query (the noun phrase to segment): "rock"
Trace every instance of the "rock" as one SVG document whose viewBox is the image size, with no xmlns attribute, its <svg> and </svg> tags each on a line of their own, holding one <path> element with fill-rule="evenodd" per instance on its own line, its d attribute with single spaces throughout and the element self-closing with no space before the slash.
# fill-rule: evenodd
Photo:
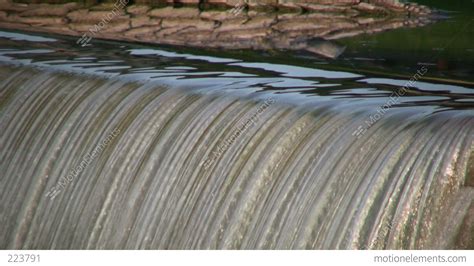
<svg viewBox="0 0 474 266">
<path fill-rule="evenodd" d="M 234 14 L 229 11 L 231 10 L 226 10 L 228 11 L 205 11 L 200 13 L 200 17 L 203 19 L 221 21 L 231 19 L 238 17 L 245 16 L 244 14 Z"/>
<path fill-rule="evenodd" d="M 290 1 L 286 2 L 282 2 L 281 0 L 279 2 L 278 8 L 280 9 L 284 8 L 283 9 L 293 10 L 293 12 L 302 13 L 303 11 L 302 7 L 301 6 L 294 3 Z"/>
<path fill-rule="evenodd" d="M 101 3 L 90 7 L 90 11 L 109 11 L 114 9 L 116 10 L 120 10 L 124 11 L 125 7 L 125 4 L 129 1 L 118 1 L 116 0 L 112 3 Z"/>
<path fill-rule="evenodd" d="M 105 33 L 115 33 L 122 32 L 129 29 L 130 27 L 130 23 L 127 21 L 123 21 L 123 20 L 121 21 L 113 22 L 106 25 L 102 30 Z"/>
<path fill-rule="evenodd" d="M 347 31 L 337 32 L 333 34 L 326 35 L 324 38 L 326 40 L 334 40 L 339 39 L 356 36 L 362 34 L 366 32 L 367 31 L 356 29 L 358 30 L 353 30 Z"/>
<path fill-rule="evenodd" d="M 134 28 L 144 26 L 159 26 L 161 22 L 161 19 L 157 18 L 152 18 L 144 16 L 138 16 L 140 17 L 132 18 L 130 21 L 131 27 Z"/>
<path fill-rule="evenodd" d="M 90 23 L 72 23 L 68 24 L 69 29 L 73 30 L 71 31 L 82 32 L 86 32 L 92 30 L 97 25 Z"/>
<path fill-rule="evenodd" d="M 73 31 L 68 28 L 67 25 L 48 25 L 41 28 L 44 29 L 48 31 L 49 32 L 51 32 L 59 34 L 75 35 L 79 35 L 80 34 L 75 31 Z"/>
<path fill-rule="evenodd" d="M 335 44 L 335 43 L 324 40 L 310 40 L 312 41 L 308 41 L 308 46 L 306 50 L 317 54 L 328 58 L 334 59 L 338 57 L 345 51 L 346 47 Z"/>
<path fill-rule="evenodd" d="M 307 3 L 299 3 L 296 5 L 298 5 L 307 10 L 313 11 L 324 12 L 331 12 L 335 13 L 339 12 L 344 12 L 349 9 L 351 8 L 346 6 L 328 5 L 315 4 Z"/>
<path fill-rule="evenodd" d="M 124 34 L 127 36 L 135 36 L 133 37 L 140 36 L 148 35 L 152 36 L 154 35 L 154 33 L 160 30 L 160 27 L 158 26 L 143 26 L 145 27 L 136 28 L 127 30 Z"/>
<path fill-rule="evenodd" d="M 129 18 L 129 15 L 126 15 L 124 10 L 122 9 L 116 10 L 118 9 L 113 9 L 115 10 L 99 11 L 89 11 L 87 15 L 88 16 L 93 19 L 101 19 L 106 18 L 104 19 L 120 17 L 125 18 Z"/>
<path fill-rule="evenodd" d="M 260 28 L 269 27 L 273 24 L 277 22 L 276 15 L 270 15 L 272 14 L 265 16 L 258 16 L 251 18 L 248 20 L 243 24 L 243 28 L 247 29 Z"/>
<path fill-rule="evenodd" d="M 287 13 L 283 14 L 278 14 L 277 17 L 278 20 L 287 20 L 299 17 L 301 15 L 298 13 Z"/>
<path fill-rule="evenodd" d="M 68 13 L 67 18 L 73 22 L 100 22 L 102 21 L 109 22 L 113 20 L 127 20 L 131 17 L 125 14 L 124 10 L 121 10 L 114 12 L 112 10 L 108 11 L 90 11 L 87 9 L 79 9 Z"/>
<path fill-rule="evenodd" d="M 29 9 L 29 6 L 26 4 L 13 3 L 7 2 L 8 3 L 3 3 L 0 7 L 0 8 L 2 11 L 11 12 L 21 12 L 25 11 Z"/>
<path fill-rule="evenodd" d="M 155 36 L 159 39 L 161 39 L 165 37 L 166 36 L 174 34 L 185 28 L 180 27 L 176 27 L 174 28 L 160 29 L 159 31 L 155 33 Z"/>
<path fill-rule="evenodd" d="M 148 13 L 149 16 L 161 18 L 194 18 L 199 17 L 199 9 L 195 8 L 180 8 L 166 7 L 164 8 L 159 8 L 150 10 Z"/>
<path fill-rule="evenodd" d="M 357 21 L 357 23 L 362 25 L 366 24 L 370 24 L 375 22 L 375 19 L 373 18 L 367 18 L 361 17 L 363 18 L 358 18 Z"/>
<path fill-rule="evenodd" d="M 29 24 L 35 24 L 36 26 L 45 25 L 51 25 L 66 24 L 68 20 L 63 17 L 19 17 L 19 16 L 15 14 L 13 15 L 9 15 L 6 20 L 13 21 L 21 21 L 22 23 Z"/>
<path fill-rule="evenodd" d="M 89 11 L 88 9 L 80 9 L 68 13 L 66 17 L 70 20 L 74 22 L 83 21 L 84 21 L 83 17 L 87 16 Z"/>
<path fill-rule="evenodd" d="M 29 9 L 20 13 L 20 16 L 64 16 L 69 12 L 74 9 L 78 8 L 78 7 L 77 3 L 67 3 L 69 4 L 57 5 L 39 5 L 35 7 L 31 5 L 31 9 Z"/>
<path fill-rule="evenodd" d="M 373 0 L 371 1 L 379 6 L 386 7 L 392 9 L 403 9 L 405 5 L 405 4 L 400 2 L 397 0 Z"/>
<path fill-rule="evenodd" d="M 201 43 L 206 43 L 213 42 L 215 38 L 214 31 L 210 30 L 199 30 L 193 29 L 191 34 L 190 35 L 187 31 L 185 35 L 181 32 L 177 34 L 177 35 L 183 39 L 186 39 L 186 42 L 192 42 L 196 44 Z"/>
<path fill-rule="evenodd" d="M 219 31 L 236 30 L 241 29 L 242 25 L 249 19 L 245 18 L 236 18 L 234 19 L 226 20 L 222 22 L 218 28 L 215 30 Z"/>
<path fill-rule="evenodd" d="M 279 1 L 277 0 L 247 0 L 248 5 L 252 7 L 257 6 L 277 6 Z"/>
<path fill-rule="evenodd" d="M 169 19 L 163 19 L 161 23 L 161 27 L 163 28 L 178 27 L 192 27 L 196 28 L 200 30 L 211 30 L 215 28 L 216 24 L 212 21 L 203 20 L 199 19 L 178 19 L 173 18 Z"/>
<path fill-rule="evenodd" d="M 133 5 L 126 8 L 126 12 L 133 15 L 142 15 L 147 13 L 151 8 L 150 6 L 140 5 Z"/>
<path fill-rule="evenodd" d="M 368 3 L 362 2 L 357 5 L 357 7 L 359 10 L 372 11 L 376 9 L 376 6 Z"/>
<path fill-rule="evenodd" d="M 163 18 L 161 24 L 162 28 L 181 27 L 185 27 L 194 26 L 195 22 L 196 24 L 197 19 L 187 19 L 169 18 Z"/>
<path fill-rule="evenodd" d="M 223 32 L 218 35 L 220 38 L 227 39 L 237 40 L 250 39 L 260 37 L 264 37 L 270 34 L 271 30 L 269 29 L 263 29 L 259 28 L 261 29 L 239 30 L 229 31 Z"/>
<path fill-rule="evenodd" d="M 301 30 L 314 29 L 318 29 L 327 27 L 328 26 L 322 23 L 317 23 L 309 20 L 303 19 L 305 20 L 290 20 L 280 21 L 272 27 L 280 31 L 288 31 Z"/>
</svg>

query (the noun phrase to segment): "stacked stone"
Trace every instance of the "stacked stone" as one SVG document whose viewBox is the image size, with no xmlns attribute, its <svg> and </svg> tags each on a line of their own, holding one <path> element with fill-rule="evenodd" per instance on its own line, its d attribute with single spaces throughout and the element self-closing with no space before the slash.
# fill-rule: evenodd
<svg viewBox="0 0 474 266">
<path fill-rule="evenodd" d="M 316 53 L 326 50 L 324 55 L 331 57 L 337 54 L 337 49 L 322 49 L 319 44 L 310 41 L 316 38 L 333 40 L 365 33 L 372 33 L 401 27 L 423 25 L 431 22 L 430 17 L 421 12 L 419 16 L 405 16 L 412 8 L 403 7 L 404 15 L 394 16 L 388 8 L 352 0 L 341 0 L 339 5 L 334 5 L 333 1 L 321 0 L 303 0 L 307 2 L 319 2 L 315 6 L 303 6 L 312 12 L 302 12 L 298 9 L 292 9 L 285 13 L 279 12 L 267 12 L 257 9 L 239 9 L 237 13 L 230 10 L 203 10 L 193 7 L 183 7 L 177 8 L 170 6 L 157 8 L 147 5 L 118 5 L 114 3 L 99 4 L 87 7 L 74 3 L 57 5 L 39 4 L 0 4 L 0 27 L 14 29 L 56 33 L 93 38 L 97 38 L 165 44 L 184 45 L 198 47 L 211 47 L 233 49 L 295 49 L 312 51 Z M 373 12 L 377 12 L 377 16 L 369 16 Z M 331 1 L 331 5 L 324 4 Z M 327 42 L 323 47 L 328 47 Z"/>
</svg>

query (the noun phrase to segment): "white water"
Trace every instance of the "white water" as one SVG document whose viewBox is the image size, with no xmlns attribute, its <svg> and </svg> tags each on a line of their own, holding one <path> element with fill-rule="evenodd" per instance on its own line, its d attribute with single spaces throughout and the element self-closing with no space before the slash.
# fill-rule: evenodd
<svg viewBox="0 0 474 266">
<path fill-rule="evenodd" d="M 465 186 L 467 169 L 473 164 L 474 117 L 470 111 L 457 110 L 423 113 L 414 108 L 399 108 L 388 113 L 358 138 L 353 135 L 354 129 L 363 123 L 374 109 L 358 109 L 336 102 L 321 103 L 315 107 L 302 107 L 276 102 L 259 114 L 256 121 L 218 153 L 219 148 L 234 135 L 238 126 L 255 114 L 262 102 L 215 93 L 209 94 L 160 87 L 153 83 L 143 85 L 120 80 L 1 66 L 0 71 L 0 225 L 0 248 L 50 249 L 87 248 L 193 249 L 224 248 L 240 249 L 263 248 L 293 249 L 338 248 L 440 248 L 453 247 L 474 196 L 473 187 Z M 89 163 L 83 163 L 85 155 L 92 153 L 109 136 L 110 143 L 104 145 Z M 65 187 L 52 199 L 47 194 L 62 181 Z M 77 173 L 69 184 L 63 181 L 74 168 Z M 208 158 L 213 158 L 209 167 L 202 166 Z"/>
</svg>

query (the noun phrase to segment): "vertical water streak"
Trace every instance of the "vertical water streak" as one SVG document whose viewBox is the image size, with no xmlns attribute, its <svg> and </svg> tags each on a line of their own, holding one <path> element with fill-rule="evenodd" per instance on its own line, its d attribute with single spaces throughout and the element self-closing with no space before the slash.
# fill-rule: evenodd
<svg viewBox="0 0 474 266">
<path fill-rule="evenodd" d="M 455 247 L 474 199 L 471 186 L 467 183 L 467 171 L 472 168 L 474 116 L 470 110 L 449 110 L 427 113 L 408 108 L 394 108 L 359 138 L 353 135 L 354 129 L 364 121 L 371 110 L 330 102 L 311 107 L 276 102 L 259 111 L 263 101 L 226 94 L 194 92 L 150 83 L 140 84 L 112 78 L 108 79 L 20 67 L 0 66 L 0 97 L 0 200 L 1 208 L 0 247 L 34 249 L 98 248 L 181 249 L 254 249 L 381 248 L 442 248 Z M 47 194 L 56 186 L 60 191 L 53 199 Z"/>
</svg>

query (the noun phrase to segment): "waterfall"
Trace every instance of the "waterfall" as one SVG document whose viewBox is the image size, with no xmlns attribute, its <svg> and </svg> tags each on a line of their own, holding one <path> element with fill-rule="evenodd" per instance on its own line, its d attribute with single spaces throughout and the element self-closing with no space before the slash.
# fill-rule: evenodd
<svg viewBox="0 0 474 266">
<path fill-rule="evenodd" d="M 0 247 L 24 249 L 348 249 L 452 248 L 461 245 L 472 228 L 474 193 L 474 116 L 471 110 L 449 109 L 424 113 L 414 108 L 397 108 L 388 112 L 361 135 L 355 137 L 353 132 L 374 110 L 328 101 L 309 107 L 283 102 L 270 96 L 261 99 L 214 92 L 206 93 L 120 79 L 0 65 L 0 220 Z"/>
</svg>

